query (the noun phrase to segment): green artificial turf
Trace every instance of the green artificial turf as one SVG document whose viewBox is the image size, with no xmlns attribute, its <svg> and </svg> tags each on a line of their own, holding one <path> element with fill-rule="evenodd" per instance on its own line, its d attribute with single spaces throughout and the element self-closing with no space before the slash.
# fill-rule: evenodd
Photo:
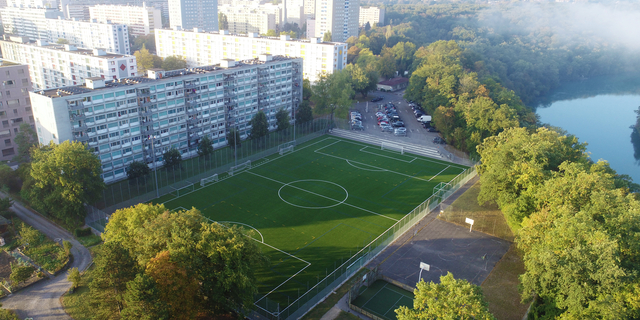
<svg viewBox="0 0 640 320">
<path fill-rule="evenodd" d="M 382 280 L 377 280 L 369 287 L 363 287 L 363 291 L 353 302 L 353 304 L 378 316 L 384 319 L 395 320 L 396 316 L 395 310 L 402 306 L 413 307 L 414 294 L 410 292 L 386 282 Z"/>
<path fill-rule="evenodd" d="M 252 236 L 270 259 L 270 266 L 256 269 L 259 285 L 258 305 L 271 310 L 282 310 L 328 274 L 377 237 L 430 196 L 434 187 L 441 182 L 448 182 L 467 168 L 462 166 L 394 151 L 380 149 L 380 147 L 332 137 L 323 136 L 296 147 L 295 151 L 281 156 L 277 154 L 265 159 L 254 162 L 251 169 L 236 173 L 232 176 L 222 174 L 219 181 L 203 188 L 197 185 L 194 191 L 182 190 L 178 199 L 168 195 L 157 200 L 171 209 L 188 209 L 195 207 L 212 220 L 242 226 L 253 231 Z"/>
</svg>

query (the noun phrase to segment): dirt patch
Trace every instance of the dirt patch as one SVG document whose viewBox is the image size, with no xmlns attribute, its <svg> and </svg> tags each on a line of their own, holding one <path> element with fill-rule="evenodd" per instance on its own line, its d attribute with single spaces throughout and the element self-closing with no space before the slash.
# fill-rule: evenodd
<svg viewBox="0 0 640 320">
<path fill-rule="evenodd" d="M 11 263 L 15 262 L 17 260 L 10 255 L 4 251 L 0 251 L 0 279 L 4 280 L 8 279 L 11 273 Z"/>
</svg>

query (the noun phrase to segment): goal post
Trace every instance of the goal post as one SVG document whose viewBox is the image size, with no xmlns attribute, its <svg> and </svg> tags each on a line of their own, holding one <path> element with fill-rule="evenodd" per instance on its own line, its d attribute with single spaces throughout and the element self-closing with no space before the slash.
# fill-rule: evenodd
<svg viewBox="0 0 640 320">
<path fill-rule="evenodd" d="M 284 155 L 285 153 L 292 152 L 294 151 L 294 147 L 295 146 L 291 145 L 287 147 L 285 147 L 280 149 L 279 152 L 280 155 Z"/>
<path fill-rule="evenodd" d="M 212 176 L 204 178 L 201 179 L 200 183 L 201 187 L 205 187 L 205 185 L 211 182 L 215 182 L 219 181 L 218 174 L 213 174 Z"/>
<path fill-rule="evenodd" d="M 180 197 L 180 196 L 185 194 L 186 193 L 191 192 L 195 190 L 195 187 L 193 183 L 190 183 L 186 185 L 181 187 L 176 187 L 170 186 L 171 190 L 170 194 L 176 197 Z"/>
<path fill-rule="evenodd" d="M 294 140 L 278 145 L 278 149 L 277 147 L 278 152 L 282 152 L 283 149 L 293 148 L 296 144 L 296 140 Z"/>
<path fill-rule="evenodd" d="M 396 144 L 382 142 L 381 145 L 381 150 L 390 150 L 400 152 L 403 156 L 404 152 L 404 147 Z"/>
<path fill-rule="evenodd" d="M 242 171 L 242 170 L 251 169 L 251 160 L 247 160 L 247 161 L 243 163 L 236 166 L 232 166 L 228 172 L 229 175 L 232 176 L 236 173 Z"/>
</svg>

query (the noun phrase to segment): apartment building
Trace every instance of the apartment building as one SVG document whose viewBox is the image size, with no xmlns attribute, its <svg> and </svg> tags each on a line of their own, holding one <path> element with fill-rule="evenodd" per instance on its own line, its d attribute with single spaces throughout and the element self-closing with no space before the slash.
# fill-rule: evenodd
<svg viewBox="0 0 640 320">
<path fill-rule="evenodd" d="M 156 29 L 162 28 L 161 10 L 155 8 L 144 4 L 141 6 L 119 5 L 97 5 L 89 8 L 90 16 L 91 20 L 96 20 L 100 22 L 105 22 L 109 21 L 112 23 L 128 25 L 129 33 L 136 36 L 141 35 L 147 35 L 151 33 Z"/>
<path fill-rule="evenodd" d="M 315 0 L 305 0 L 304 3 L 304 12 L 306 19 L 314 19 L 315 17 Z"/>
<path fill-rule="evenodd" d="M 63 13 L 55 8 L 28 8 L 8 7 L 0 10 L 0 15 L 4 29 L 5 34 L 12 34 L 29 37 L 30 39 L 37 40 L 48 40 L 48 19 L 58 19 L 58 17 L 63 17 Z"/>
<path fill-rule="evenodd" d="M 66 0 L 61 2 L 60 9 L 64 12 L 65 18 L 70 19 L 75 18 L 79 20 L 90 20 L 90 16 L 89 7 L 97 5 L 127 5 L 142 6 L 144 2 L 145 6 L 153 7 L 161 11 L 161 17 L 167 21 L 168 21 L 169 17 L 168 0 L 102 0 L 98 1 L 94 0 Z"/>
<path fill-rule="evenodd" d="M 286 23 L 294 24 L 295 22 L 301 29 L 306 19 L 304 11 L 304 0 L 283 0 L 283 6 L 286 6 Z"/>
<path fill-rule="evenodd" d="M 39 8 L 52 8 L 57 9 L 59 5 L 59 0 L 7 0 L 6 2 L 8 7 Z"/>
<path fill-rule="evenodd" d="M 162 164 L 162 154 L 171 148 L 179 149 L 184 158 L 196 156 L 198 141 L 206 135 L 213 140 L 215 148 L 227 145 L 226 136 L 229 129 L 236 127 L 244 138 L 250 130 L 249 120 L 261 109 L 266 113 L 270 123 L 270 129 L 275 129 L 275 113 L 281 109 L 290 111 L 302 100 L 302 59 L 293 59 L 279 56 L 263 55 L 258 59 L 239 61 L 226 60 L 217 65 L 170 71 L 150 70 L 147 77 L 135 77 L 110 81 L 99 78 L 86 79 L 86 85 L 31 92 L 39 139 L 41 143 L 75 140 L 85 142 L 102 161 L 103 177 L 106 182 L 126 178 L 125 168 L 133 161 L 143 161 L 153 166 Z"/>
<path fill-rule="evenodd" d="M 332 41 L 337 42 L 345 42 L 349 37 L 358 36 L 359 12 L 359 0 L 316 0 L 315 21 L 316 19 L 315 32 L 315 37 L 323 38 L 326 32 L 330 32 L 332 36 Z"/>
<path fill-rule="evenodd" d="M 35 42 L 29 42 L 28 38 L 4 35 L 4 41 L 0 41 L 0 46 L 4 59 L 29 66 L 29 74 L 34 90 L 39 90 L 83 84 L 86 78 L 99 77 L 107 79 L 118 79 L 137 75 L 136 56 L 108 53 L 100 49 L 83 49 L 70 45 L 50 44 L 42 39 Z"/>
<path fill-rule="evenodd" d="M 170 27 L 180 27 L 184 29 L 190 29 L 197 28 L 209 31 L 218 31 L 218 0 L 169 0 L 169 13 Z"/>
<path fill-rule="evenodd" d="M 114 24 L 94 21 L 80 21 L 73 19 L 69 20 L 57 19 L 48 19 L 48 42 L 55 43 L 60 39 L 66 39 L 71 44 L 78 47 L 87 48 L 96 48 L 103 49 L 109 53 L 126 54 L 131 54 L 129 42 L 129 34 L 127 25 L 121 24 Z"/>
<path fill-rule="evenodd" d="M 347 63 L 347 43 L 325 43 L 316 38 L 309 40 L 291 40 L 289 36 L 271 37 L 262 37 L 255 33 L 251 33 L 247 35 L 231 35 L 226 29 L 219 32 L 206 32 L 162 29 L 156 30 L 155 37 L 157 54 L 162 58 L 174 55 L 185 57 L 189 67 L 212 64 L 216 64 L 225 59 L 241 60 L 254 58 L 262 54 L 280 55 L 290 57 L 303 57 L 303 77 L 315 82 L 320 72 L 329 73 L 345 68 Z"/>
<path fill-rule="evenodd" d="M 269 10 L 262 9 L 258 6 L 244 6 L 224 5 L 218 7 L 218 12 L 224 14 L 227 18 L 229 32 L 236 34 L 258 33 L 265 34 L 270 30 L 276 30 L 278 24 L 276 20 L 276 15 Z"/>
<path fill-rule="evenodd" d="M 360 7 L 359 16 L 359 26 L 365 26 L 368 22 L 371 27 L 375 25 L 381 25 L 384 23 L 385 15 L 385 9 L 378 7 Z"/>
<path fill-rule="evenodd" d="M 0 93 L 0 121 L 2 125 L 0 128 L 0 161 L 10 161 L 18 151 L 14 139 L 19 132 L 19 128 L 22 123 L 27 123 L 34 127 L 34 119 L 29 94 L 31 87 L 31 82 L 29 78 L 28 66 L 0 60 L 0 82 L 2 86 Z"/>
</svg>

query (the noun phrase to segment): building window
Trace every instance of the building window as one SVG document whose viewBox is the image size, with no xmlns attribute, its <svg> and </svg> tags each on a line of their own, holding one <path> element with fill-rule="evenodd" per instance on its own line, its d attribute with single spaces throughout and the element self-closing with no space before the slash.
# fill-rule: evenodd
<svg viewBox="0 0 640 320">
<path fill-rule="evenodd" d="M 10 148 L 6 149 L 3 149 L 2 151 L 2 155 L 5 156 L 10 156 L 15 154 L 14 148 Z"/>
<path fill-rule="evenodd" d="M 11 146 L 11 139 L 6 139 L 4 140 L 5 146 Z"/>
<path fill-rule="evenodd" d="M 24 78 L 26 79 L 22 79 L 22 84 L 23 86 L 27 86 L 28 84 L 28 79 Z"/>
</svg>

